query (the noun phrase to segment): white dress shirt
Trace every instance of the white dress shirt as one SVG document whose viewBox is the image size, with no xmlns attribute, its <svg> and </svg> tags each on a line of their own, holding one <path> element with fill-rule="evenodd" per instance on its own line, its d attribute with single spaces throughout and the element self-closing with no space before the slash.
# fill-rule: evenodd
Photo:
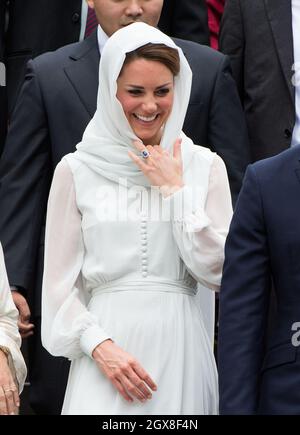
<svg viewBox="0 0 300 435">
<path fill-rule="evenodd" d="M 86 28 L 86 24 L 88 11 L 88 6 L 85 0 L 82 1 L 81 20 L 81 26 L 80 39 L 78 40 L 82 41 L 84 38 Z M 98 27 L 98 36 L 99 52 L 101 53 L 105 44 L 108 39 L 108 37 L 103 30 L 99 24 Z"/>
<path fill-rule="evenodd" d="M 84 38 L 86 28 L 87 16 L 88 10 L 88 6 L 86 0 L 82 0 L 81 17 L 81 29 L 80 34 L 79 41 L 82 41 Z"/>
</svg>

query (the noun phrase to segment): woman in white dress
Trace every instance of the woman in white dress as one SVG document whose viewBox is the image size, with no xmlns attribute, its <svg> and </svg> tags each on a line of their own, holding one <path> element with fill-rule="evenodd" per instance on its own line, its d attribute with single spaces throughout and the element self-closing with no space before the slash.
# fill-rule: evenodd
<svg viewBox="0 0 300 435">
<path fill-rule="evenodd" d="M 20 404 L 19 395 L 23 388 L 26 375 L 26 366 L 22 355 L 20 351 L 21 339 L 17 326 L 18 312 L 13 302 L 6 272 L 2 248 L 0 243 L 0 415 L 11 415 L 18 414 L 18 408 Z"/>
<path fill-rule="evenodd" d="M 116 32 L 108 41 L 101 55 L 97 110 L 75 152 L 64 157 L 56 169 L 48 203 L 42 309 L 42 338 L 44 346 L 51 354 L 68 358 L 72 361 L 62 414 L 216 414 L 218 410 L 217 373 L 212 348 L 203 321 L 203 315 L 212 316 L 211 307 L 199 307 L 195 299 L 198 282 L 214 291 L 218 290 L 222 272 L 224 246 L 232 211 L 226 169 L 221 159 L 206 148 L 196 146 L 181 131 L 189 99 L 191 84 L 191 71 L 183 54 L 170 38 L 154 28 L 142 23 L 136 23 Z"/>
</svg>

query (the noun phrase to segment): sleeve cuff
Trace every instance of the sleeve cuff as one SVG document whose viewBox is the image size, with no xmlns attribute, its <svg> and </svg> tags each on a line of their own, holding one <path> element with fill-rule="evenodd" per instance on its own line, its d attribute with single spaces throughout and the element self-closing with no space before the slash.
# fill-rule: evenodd
<svg viewBox="0 0 300 435">
<path fill-rule="evenodd" d="M 89 356 L 91 359 L 92 357 L 92 353 L 96 347 L 104 341 L 111 338 L 104 330 L 97 325 L 93 325 L 85 330 L 81 336 L 80 341 L 80 346 L 83 352 Z"/>
<path fill-rule="evenodd" d="M 8 360 L 8 364 L 15 382 L 19 388 L 19 392 L 22 392 L 26 377 L 27 373 L 26 365 L 18 345 L 15 341 L 11 339 L 0 334 L 0 347 L 4 352 L 7 356 Z"/>
<path fill-rule="evenodd" d="M 162 199 L 169 208 L 170 216 L 173 221 L 178 222 L 189 221 L 192 215 L 197 215 L 198 219 L 200 218 L 202 223 L 202 227 L 209 225 L 210 221 L 205 212 L 205 205 L 206 197 L 202 188 L 198 186 L 195 188 L 191 186 L 185 185 L 184 187 L 168 197 Z"/>
</svg>

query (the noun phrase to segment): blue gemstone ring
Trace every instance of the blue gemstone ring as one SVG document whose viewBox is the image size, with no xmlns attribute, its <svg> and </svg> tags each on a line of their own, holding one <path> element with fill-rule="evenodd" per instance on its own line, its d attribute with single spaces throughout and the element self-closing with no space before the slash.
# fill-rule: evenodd
<svg viewBox="0 0 300 435">
<path fill-rule="evenodd" d="M 145 149 L 146 150 L 141 151 L 141 156 L 145 159 L 147 159 L 150 155 L 149 151 Z"/>
</svg>

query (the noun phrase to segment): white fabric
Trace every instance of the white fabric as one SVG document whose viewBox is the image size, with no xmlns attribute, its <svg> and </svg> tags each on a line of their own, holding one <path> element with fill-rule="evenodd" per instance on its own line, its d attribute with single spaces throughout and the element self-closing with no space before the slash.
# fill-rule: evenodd
<svg viewBox="0 0 300 435">
<path fill-rule="evenodd" d="M 184 188 L 166 199 L 148 186 L 142 174 L 130 166 L 126 156 L 133 135 L 124 115 L 116 103 L 114 82 L 123 62 L 111 61 L 110 56 L 124 59 L 124 49 L 119 47 L 120 39 L 116 37 L 117 48 L 109 40 L 102 55 L 102 62 L 108 62 L 111 68 L 109 78 L 105 65 L 100 66 L 100 83 L 105 82 L 111 94 L 102 89 L 104 100 L 99 97 L 97 113 L 87 129 L 77 152 L 67 155 L 56 168 L 48 202 L 42 306 L 42 343 L 51 354 L 65 356 L 72 360 L 71 369 L 63 409 L 63 414 L 216 414 L 218 409 L 217 374 L 212 349 L 212 337 L 207 335 L 206 326 L 213 323 L 213 299 L 196 301 L 197 283 L 216 291 L 220 284 L 224 254 L 224 245 L 232 213 L 229 187 L 225 166 L 221 159 L 206 148 L 193 145 L 187 137 L 181 144 L 186 157 L 184 161 Z M 158 385 L 158 390 L 147 403 L 128 404 L 99 370 L 91 357 L 94 348 L 109 337 L 139 360 Z M 186 96 L 180 92 L 185 68 L 175 84 L 175 92 L 184 99 L 176 98 L 170 119 L 167 123 L 163 140 L 165 148 L 179 136 L 183 120 L 182 104 L 186 110 Z M 128 48 L 128 33 L 135 40 L 134 48 L 152 40 L 169 43 L 169 38 L 154 29 L 139 23 L 117 32 L 122 35 L 122 41 Z M 117 184 L 120 177 L 128 175 L 129 179 Z M 136 30 L 146 29 L 147 39 Z M 170 211 L 164 217 L 162 210 Z M 113 121 L 108 115 L 116 114 Z M 114 62 L 118 62 L 118 68 L 112 66 Z"/>
<path fill-rule="evenodd" d="M 114 33 L 105 44 L 101 56 L 99 72 L 99 84 L 96 113 L 84 132 L 82 142 L 76 146 L 78 151 L 75 156 L 105 177 L 117 182 L 121 179 L 127 178 L 128 184 L 150 186 L 148 181 L 128 155 L 128 149 L 135 151 L 131 141 L 138 139 L 132 130 L 125 116 L 121 105 L 116 96 L 117 88 L 117 79 L 125 59 L 126 53 L 150 42 L 155 43 L 163 43 L 168 46 L 178 49 L 180 57 L 180 66 L 181 70 L 179 76 L 175 78 L 175 90 L 173 110 L 166 124 L 161 143 L 162 148 L 171 149 L 179 135 L 183 138 L 182 148 L 184 167 L 187 168 L 192 154 L 192 141 L 181 132 L 190 96 L 192 75 L 189 65 L 180 48 L 176 46 L 172 39 L 155 28 L 142 23 L 134 23 Z"/>
<path fill-rule="evenodd" d="M 98 41 L 99 53 L 102 54 L 103 50 L 104 47 L 109 38 L 99 24 L 98 23 L 97 32 L 97 39 Z"/>
<path fill-rule="evenodd" d="M 292 141 L 292 146 L 300 144 L 300 0 L 292 0 L 292 19 L 293 35 L 294 57 L 294 62 L 295 74 L 294 78 L 295 82 L 295 102 L 296 120 L 293 132 Z"/>
<path fill-rule="evenodd" d="M 87 0 L 82 0 L 81 13 L 81 25 L 80 32 L 79 41 L 81 41 L 84 39 L 86 27 L 87 21 L 88 9 L 88 5 L 86 1 Z"/>
<path fill-rule="evenodd" d="M 13 302 L 9 285 L 6 273 L 2 248 L 0 243 L 0 346 L 3 346 L 9 349 L 11 357 L 10 361 L 11 365 L 11 370 L 16 377 L 18 382 L 19 389 L 20 393 L 23 389 L 26 376 L 26 366 L 22 355 L 20 351 L 21 339 L 17 326 L 18 312 Z"/>
</svg>

